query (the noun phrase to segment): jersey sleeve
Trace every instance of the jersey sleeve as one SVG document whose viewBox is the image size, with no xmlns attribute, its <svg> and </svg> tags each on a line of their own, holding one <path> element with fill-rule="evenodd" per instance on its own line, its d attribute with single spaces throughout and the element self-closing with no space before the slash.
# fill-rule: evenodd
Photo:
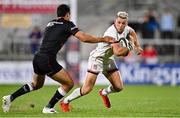
<svg viewBox="0 0 180 118">
<path fill-rule="evenodd" d="M 105 32 L 104 35 L 104 37 L 107 36 L 113 37 L 115 40 L 118 40 L 117 37 L 118 39 L 116 30 L 113 29 L 113 27 L 109 27 Z"/>
<path fill-rule="evenodd" d="M 68 32 L 73 35 L 75 35 L 79 30 L 79 29 L 73 22 L 69 22 Z"/>
</svg>

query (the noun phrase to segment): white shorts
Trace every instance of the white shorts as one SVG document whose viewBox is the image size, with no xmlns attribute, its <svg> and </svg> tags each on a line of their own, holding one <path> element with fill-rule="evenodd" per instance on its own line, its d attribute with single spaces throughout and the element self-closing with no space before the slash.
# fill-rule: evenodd
<svg viewBox="0 0 180 118">
<path fill-rule="evenodd" d="M 113 72 L 118 70 L 114 60 L 115 59 L 111 59 L 103 60 L 103 58 L 99 57 L 95 58 L 95 57 L 90 56 L 88 62 L 88 72 L 94 73 L 95 74 L 99 74 L 101 72 Z"/>
</svg>

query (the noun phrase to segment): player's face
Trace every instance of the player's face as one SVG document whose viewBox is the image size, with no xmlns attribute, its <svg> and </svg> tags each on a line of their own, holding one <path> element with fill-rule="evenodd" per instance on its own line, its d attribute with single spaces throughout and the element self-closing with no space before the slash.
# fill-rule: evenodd
<svg viewBox="0 0 180 118">
<path fill-rule="evenodd" d="M 127 19 L 123 19 L 119 17 L 117 17 L 114 24 L 115 24 L 115 26 L 118 31 L 119 32 L 123 32 L 125 27 L 127 24 Z"/>
</svg>

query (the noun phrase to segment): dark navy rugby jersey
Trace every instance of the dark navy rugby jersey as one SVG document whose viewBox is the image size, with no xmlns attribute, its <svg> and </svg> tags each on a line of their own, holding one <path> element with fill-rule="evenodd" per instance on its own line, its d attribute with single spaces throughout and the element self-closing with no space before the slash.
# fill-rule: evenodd
<svg viewBox="0 0 180 118">
<path fill-rule="evenodd" d="M 40 53 L 56 56 L 56 55 L 58 52 L 62 47 L 71 35 L 75 35 L 79 30 L 73 22 L 65 20 L 62 18 L 60 19 L 55 19 L 49 22 L 46 27 L 45 30 L 44 35 L 41 46 L 40 45 L 39 53 Z"/>
</svg>

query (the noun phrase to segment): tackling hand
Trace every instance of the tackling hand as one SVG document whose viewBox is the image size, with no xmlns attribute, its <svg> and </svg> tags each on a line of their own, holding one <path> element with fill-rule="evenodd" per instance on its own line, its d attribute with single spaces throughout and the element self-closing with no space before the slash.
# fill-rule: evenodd
<svg viewBox="0 0 180 118">
<path fill-rule="evenodd" d="M 117 41 L 113 38 L 108 36 L 104 36 L 106 37 L 103 37 L 104 42 L 112 43 L 116 43 L 120 41 Z"/>
</svg>

